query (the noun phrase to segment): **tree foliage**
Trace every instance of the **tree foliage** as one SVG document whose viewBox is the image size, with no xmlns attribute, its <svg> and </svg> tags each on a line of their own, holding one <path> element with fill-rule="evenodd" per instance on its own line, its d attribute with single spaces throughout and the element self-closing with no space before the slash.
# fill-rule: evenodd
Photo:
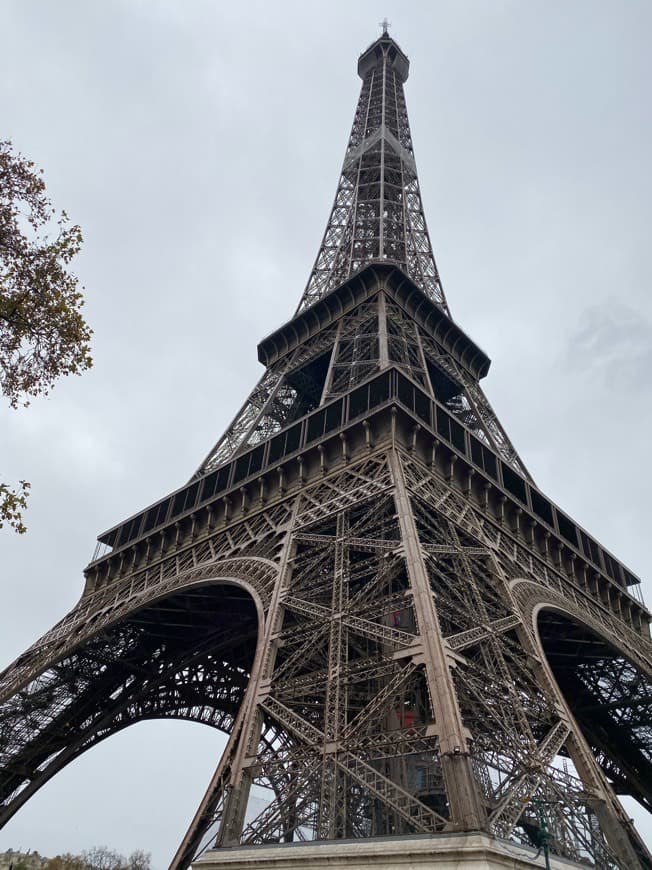
<svg viewBox="0 0 652 870">
<path fill-rule="evenodd" d="M 32 162 L 13 152 L 11 143 L 0 140 L 0 389 L 12 408 L 28 404 L 31 398 L 48 393 L 58 378 L 70 374 L 79 374 L 91 367 L 90 343 L 91 331 L 82 315 L 83 298 L 78 286 L 78 279 L 69 270 L 69 264 L 81 248 L 82 236 L 79 226 L 70 224 L 65 211 L 57 216 L 47 195 L 41 171 L 37 170 Z M 5 523 L 23 533 L 22 512 L 26 504 L 27 487 L 22 482 L 18 490 L 0 483 L 0 528 Z"/>
<path fill-rule="evenodd" d="M 30 487 L 30 483 L 24 480 L 19 482 L 18 489 L 11 489 L 6 483 L 0 483 L 0 529 L 6 523 L 13 527 L 20 535 L 26 531 L 26 527 L 23 522 L 22 513 L 27 507 L 27 498 Z"/>
<path fill-rule="evenodd" d="M 84 851 L 80 855 L 64 854 L 55 856 L 48 861 L 46 870 L 151 870 L 151 854 L 140 850 L 135 850 L 127 857 L 105 846 L 97 846 Z"/>
<path fill-rule="evenodd" d="M 46 870 L 85 870 L 82 858 L 78 855 L 73 855 L 69 853 L 63 853 L 65 854 L 55 856 L 49 860 L 46 866 Z"/>
</svg>

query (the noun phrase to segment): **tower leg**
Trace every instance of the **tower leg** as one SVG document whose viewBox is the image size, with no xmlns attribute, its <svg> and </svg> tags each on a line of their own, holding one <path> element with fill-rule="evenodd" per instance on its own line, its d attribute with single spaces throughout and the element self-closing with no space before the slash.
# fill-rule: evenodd
<svg viewBox="0 0 652 870">
<path fill-rule="evenodd" d="M 390 456 L 390 467 L 394 485 L 398 519 L 413 596 L 414 608 L 425 659 L 425 669 L 431 705 L 437 725 L 443 772 L 450 808 L 450 829 L 455 830 L 482 830 L 486 817 L 471 766 L 467 732 L 464 727 L 448 662 L 422 549 L 420 545 L 399 455 L 393 450 Z"/>
<path fill-rule="evenodd" d="M 268 614 L 263 636 L 252 672 L 242 715 L 242 725 L 237 739 L 232 745 L 232 760 L 228 764 L 229 776 L 225 786 L 224 808 L 215 844 L 222 846 L 238 845 L 243 830 L 252 781 L 251 766 L 255 760 L 264 725 L 264 719 L 260 701 L 265 698 L 276 659 L 277 644 L 276 640 L 283 618 L 282 596 L 291 575 L 294 546 L 292 539 L 292 530 L 299 503 L 297 499 L 287 533 L 280 562 L 279 573 Z"/>
</svg>

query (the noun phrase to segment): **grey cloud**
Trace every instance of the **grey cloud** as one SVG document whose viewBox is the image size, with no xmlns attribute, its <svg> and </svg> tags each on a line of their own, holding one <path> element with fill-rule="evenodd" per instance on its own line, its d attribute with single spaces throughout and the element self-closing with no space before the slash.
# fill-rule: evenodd
<svg viewBox="0 0 652 870">
<path fill-rule="evenodd" d="M 576 369 L 583 374 L 600 378 L 607 387 L 637 392 L 646 387 L 650 388 L 650 373 L 652 369 L 652 324 L 641 311 L 635 310 L 613 298 L 603 305 L 588 308 L 582 317 L 581 324 L 569 342 L 566 355 L 567 370 Z"/>
</svg>

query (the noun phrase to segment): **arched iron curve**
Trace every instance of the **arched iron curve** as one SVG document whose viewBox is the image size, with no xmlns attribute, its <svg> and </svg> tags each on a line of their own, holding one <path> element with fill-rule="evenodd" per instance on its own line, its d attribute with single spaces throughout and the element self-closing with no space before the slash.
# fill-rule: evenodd
<svg viewBox="0 0 652 870">
<path fill-rule="evenodd" d="M 569 717 L 593 749 L 588 764 L 598 776 L 606 776 L 613 788 L 618 783 L 620 793 L 628 793 L 650 813 L 652 806 L 651 770 L 652 746 L 652 668 L 650 660 L 645 654 L 645 644 L 627 646 L 624 640 L 627 633 L 612 614 L 606 612 L 603 620 L 598 619 L 594 613 L 581 610 L 576 604 L 550 589 L 528 580 L 516 580 L 510 585 L 522 609 L 524 626 L 531 632 L 548 678 L 556 688 Z M 561 619 L 594 638 L 597 643 L 614 652 L 613 662 L 629 665 L 637 675 L 637 697 L 628 701 L 625 697 L 611 699 L 613 703 L 627 709 L 628 703 L 638 707 L 647 698 L 647 722 L 640 727 L 647 733 L 647 741 L 637 730 L 627 734 L 623 723 L 618 724 L 618 741 L 609 741 L 604 721 L 599 728 L 581 707 L 578 692 L 580 685 L 575 678 L 574 688 L 570 689 L 559 666 L 555 667 L 552 658 L 554 652 L 542 637 L 541 623 L 546 613 L 557 614 Z M 584 669 L 592 667 L 589 659 L 583 663 L 579 657 L 575 663 L 578 670 L 584 664 Z M 594 695 L 596 709 L 603 706 L 603 699 Z M 610 679 L 606 672 L 597 676 L 598 681 Z M 625 743 L 628 736 L 632 741 L 626 751 Z M 625 761 L 626 752 L 631 757 Z M 611 690 L 617 691 L 615 684 Z"/>
<path fill-rule="evenodd" d="M 580 608 L 574 601 L 550 588 L 532 580 L 518 578 L 511 581 L 510 586 L 523 616 L 524 623 L 531 632 L 541 652 L 545 653 L 540 643 L 537 625 L 538 614 L 543 609 L 554 609 L 565 615 L 574 619 L 606 640 L 619 652 L 650 678 L 652 678 L 652 646 L 644 637 L 636 636 L 637 646 L 625 647 L 624 642 L 633 633 L 631 628 L 605 609 L 599 617 L 592 610 Z M 645 655 L 646 648 L 650 651 Z"/>
<path fill-rule="evenodd" d="M 261 621 L 268 604 L 270 593 L 278 573 L 278 566 L 270 560 L 258 557 L 236 557 L 210 562 L 179 573 L 136 594 L 130 594 L 118 583 L 111 591 L 111 603 L 104 603 L 101 591 L 81 598 L 77 605 L 56 625 L 0 674 L 0 703 L 4 702 L 50 666 L 70 654 L 93 637 L 142 607 L 191 586 L 219 579 L 229 579 L 240 584 L 252 595 Z M 128 577 L 125 586 L 130 585 Z"/>
<path fill-rule="evenodd" d="M 265 624 L 265 600 L 277 569 L 272 562 L 254 558 L 220 560 L 179 574 L 173 583 L 162 584 L 138 598 L 99 610 L 96 619 L 85 620 L 71 636 L 67 645 L 50 650 L 56 654 L 42 658 L 38 670 L 34 669 L 18 690 L 10 689 L 14 703 L 4 705 L 3 730 L 18 737 L 5 744 L 3 767 L 7 775 L 5 779 L 4 809 L 0 813 L 0 823 L 4 823 L 46 782 L 83 753 L 111 735 L 141 720 L 161 718 L 181 718 L 205 723 L 229 733 L 240 709 L 226 709 L 216 694 L 213 714 L 205 702 L 194 713 L 190 702 L 173 696 L 179 688 L 179 674 L 207 672 L 206 664 L 211 658 L 211 647 L 203 648 L 193 633 L 192 640 L 201 647 L 191 654 L 180 648 L 173 650 L 168 663 L 163 656 L 157 660 L 153 679 L 139 692 L 137 680 L 124 688 L 108 707 L 87 710 L 86 729 L 80 728 L 73 743 L 63 749 L 62 733 L 55 740 L 58 749 L 36 766 L 29 781 L 11 783 L 12 754 L 17 758 L 29 757 L 30 747 L 42 743 L 44 734 L 57 730 L 57 709 L 52 700 L 58 692 L 67 718 L 74 718 L 74 691 L 78 691 L 79 704 L 89 704 L 84 692 L 81 664 L 85 655 L 92 659 L 92 648 L 106 643 L 114 647 L 120 642 L 119 633 L 127 634 L 139 621 L 155 615 L 158 607 L 196 590 L 232 587 L 245 593 L 255 615 L 256 642 L 244 665 L 254 669 L 260 656 Z M 241 665 L 230 671 L 216 660 L 212 678 L 219 679 L 219 668 L 223 670 L 224 694 L 231 702 L 236 694 L 242 703 L 249 680 Z M 38 726 L 30 726 L 31 734 L 21 735 L 20 724 L 28 721 L 25 708 L 38 702 L 38 694 L 50 690 L 51 698 L 47 709 L 28 718 Z M 114 679 L 118 684 L 130 675 L 116 656 L 117 667 Z M 136 644 L 131 651 L 135 656 L 148 654 L 145 647 Z M 6 683 L 11 684 L 11 667 L 3 674 Z M 234 651 L 238 644 L 238 628 L 232 636 Z M 70 683 L 58 674 L 67 668 Z M 166 689 L 170 694 L 167 700 L 158 696 Z M 227 648 L 219 655 L 226 660 L 229 656 Z M 141 643 L 148 635 L 141 633 Z"/>
</svg>

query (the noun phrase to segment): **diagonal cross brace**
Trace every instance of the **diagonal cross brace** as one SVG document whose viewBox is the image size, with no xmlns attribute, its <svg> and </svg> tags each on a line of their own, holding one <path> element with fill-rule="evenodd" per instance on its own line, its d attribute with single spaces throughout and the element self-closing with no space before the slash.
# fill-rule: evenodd
<svg viewBox="0 0 652 870">
<path fill-rule="evenodd" d="M 536 749 L 535 754 L 536 760 L 534 765 L 516 778 L 490 817 L 489 821 L 491 831 L 498 836 L 505 838 L 509 836 L 525 807 L 536 791 L 544 775 L 545 771 L 564 744 L 570 733 L 570 729 L 566 722 L 560 720 L 553 727 Z"/>
<path fill-rule="evenodd" d="M 415 643 L 417 639 L 414 635 L 358 617 L 352 615 L 342 614 L 342 622 L 361 636 L 374 640 L 378 640 L 401 647 L 407 647 Z M 334 616 L 330 609 L 298 598 L 294 596 L 286 596 L 283 601 L 283 605 L 297 612 L 314 617 L 321 617 L 329 622 Z"/>
<path fill-rule="evenodd" d="M 348 752 L 337 756 L 337 764 L 346 773 L 370 791 L 414 827 L 417 832 L 424 833 L 431 833 L 442 829 L 447 824 L 447 820 L 432 810 L 408 792 L 401 788 L 363 760 Z"/>
<path fill-rule="evenodd" d="M 390 701 L 397 693 L 416 669 L 416 665 L 410 661 L 406 666 L 401 669 L 390 681 L 385 684 L 366 707 L 364 707 L 356 717 L 350 721 L 344 730 L 343 737 L 348 737 L 356 732 L 360 732 L 366 723 Z"/>
<path fill-rule="evenodd" d="M 446 641 L 451 650 L 458 652 L 476 644 L 491 636 L 504 633 L 518 625 L 521 621 L 520 617 L 512 614 L 489 623 L 488 625 L 475 627 L 448 637 Z"/>
</svg>

